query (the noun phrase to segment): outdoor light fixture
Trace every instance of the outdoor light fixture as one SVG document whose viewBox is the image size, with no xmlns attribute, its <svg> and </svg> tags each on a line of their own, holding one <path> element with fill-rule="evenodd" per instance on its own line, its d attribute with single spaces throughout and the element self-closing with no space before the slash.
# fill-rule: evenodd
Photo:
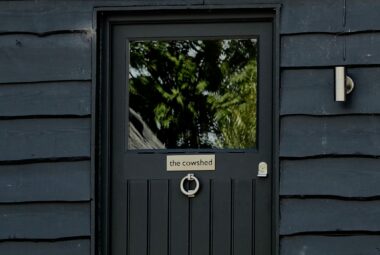
<svg viewBox="0 0 380 255">
<path fill-rule="evenodd" d="M 346 68 L 343 66 L 339 66 L 335 67 L 335 101 L 338 102 L 345 102 L 346 100 L 346 95 L 351 93 L 354 88 L 354 83 L 352 79 L 346 74 Z"/>
</svg>

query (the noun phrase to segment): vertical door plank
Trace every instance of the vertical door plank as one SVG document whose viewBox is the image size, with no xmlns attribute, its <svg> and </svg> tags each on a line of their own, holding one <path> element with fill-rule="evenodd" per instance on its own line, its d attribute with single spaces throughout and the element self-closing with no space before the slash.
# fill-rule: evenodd
<svg viewBox="0 0 380 255">
<path fill-rule="evenodd" d="M 148 214 L 148 182 L 145 180 L 129 180 L 128 191 L 129 195 L 128 198 L 129 202 L 128 207 L 129 212 L 128 219 L 128 255 L 147 255 L 147 244 Z"/>
<path fill-rule="evenodd" d="M 234 245 L 233 254 L 238 255 L 248 255 L 252 254 L 253 219 L 252 196 L 252 181 L 247 179 L 245 180 L 235 180 L 234 185 L 234 198 L 233 196 L 234 204 L 234 218 L 233 241 Z"/>
<path fill-rule="evenodd" d="M 152 180 L 150 187 L 150 210 L 149 214 L 150 218 L 149 241 L 149 255 L 159 255 L 168 254 L 168 214 L 169 216 L 168 207 L 168 180 Z"/>
<path fill-rule="evenodd" d="M 232 216 L 231 207 L 231 191 L 232 193 L 231 184 L 231 180 L 216 180 L 212 182 L 212 206 L 212 246 L 212 255 L 230 255 L 231 251 L 231 220 Z"/>
<path fill-rule="evenodd" d="M 169 189 L 170 197 L 170 236 L 170 250 L 169 255 L 188 255 L 189 253 L 188 245 L 189 237 L 189 199 L 181 193 L 179 184 L 180 180 L 176 179 L 170 180 L 170 191 Z"/>
<path fill-rule="evenodd" d="M 210 180 L 204 180 L 201 184 L 201 188 L 194 198 L 190 198 L 191 206 L 191 255 L 209 255 L 210 251 L 209 243 L 210 241 Z"/>
</svg>

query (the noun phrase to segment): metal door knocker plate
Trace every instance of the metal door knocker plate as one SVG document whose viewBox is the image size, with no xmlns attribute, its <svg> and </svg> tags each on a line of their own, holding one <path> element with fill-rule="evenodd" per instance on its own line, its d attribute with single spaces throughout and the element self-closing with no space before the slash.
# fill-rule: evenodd
<svg viewBox="0 0 380 255">
<path fill-rule="evenodd" d="M 191 198 L 195 197 L 195 195 L 198 191 L 200 187 L 200 183 L 198 179 L 193 175 L 195 174 L 188 174 L 184 177 L 183 177 L 180 183 L 180 188 L 182 193 L 188 197 Z M 186 181 L 190 182 L 194 181 L 195 183 L 195 188 L 193 189 L 186 190 L 184 186 L 185 182 Z"/>
</svg>

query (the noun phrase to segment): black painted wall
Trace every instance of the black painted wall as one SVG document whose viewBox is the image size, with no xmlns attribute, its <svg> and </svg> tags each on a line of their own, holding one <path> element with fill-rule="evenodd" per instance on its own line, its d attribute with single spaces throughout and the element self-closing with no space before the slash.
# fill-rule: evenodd
<svg viewBox="0 0 380 255">
<path fill-rule="evenodd" d="M 0 254 L 84 255 L 93 253 L 94 215 L 90 215 L 93 205 L 93 188 L 91 164 L 91 114 L 93 80 L 92 67 L 92 42 L 96 35 L 93 22 L 93 7 L 100 6 L 181 5 L 281 3 L 281 98 L 280 121 L 281 127 L 280 150 L 281 161 L 280 178 L 280 255 L 334 255 L 379 254 L 380 246 L 380 93 L 380 0 L 212 0 L 48 1 L 0 1 Z M 349 65 L 348 73 L 356 81 L 356 88 L 347 103 L 334 103 L 333 98 L 333 69 L 334 65 Z"/>
</svg>

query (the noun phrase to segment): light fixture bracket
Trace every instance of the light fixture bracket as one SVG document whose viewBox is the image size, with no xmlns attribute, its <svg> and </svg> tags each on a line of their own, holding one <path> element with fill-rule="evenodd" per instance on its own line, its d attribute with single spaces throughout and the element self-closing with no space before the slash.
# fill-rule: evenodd
<svg viewBox="0 0 380 255">
<path fill-rule="evenodd" d="M 355 85 L 353 79 L 351 77 L 347 76 L 346 77 L 346 93 L 347 95 L 351 93 L 354 89 Z"/>
</svg>

